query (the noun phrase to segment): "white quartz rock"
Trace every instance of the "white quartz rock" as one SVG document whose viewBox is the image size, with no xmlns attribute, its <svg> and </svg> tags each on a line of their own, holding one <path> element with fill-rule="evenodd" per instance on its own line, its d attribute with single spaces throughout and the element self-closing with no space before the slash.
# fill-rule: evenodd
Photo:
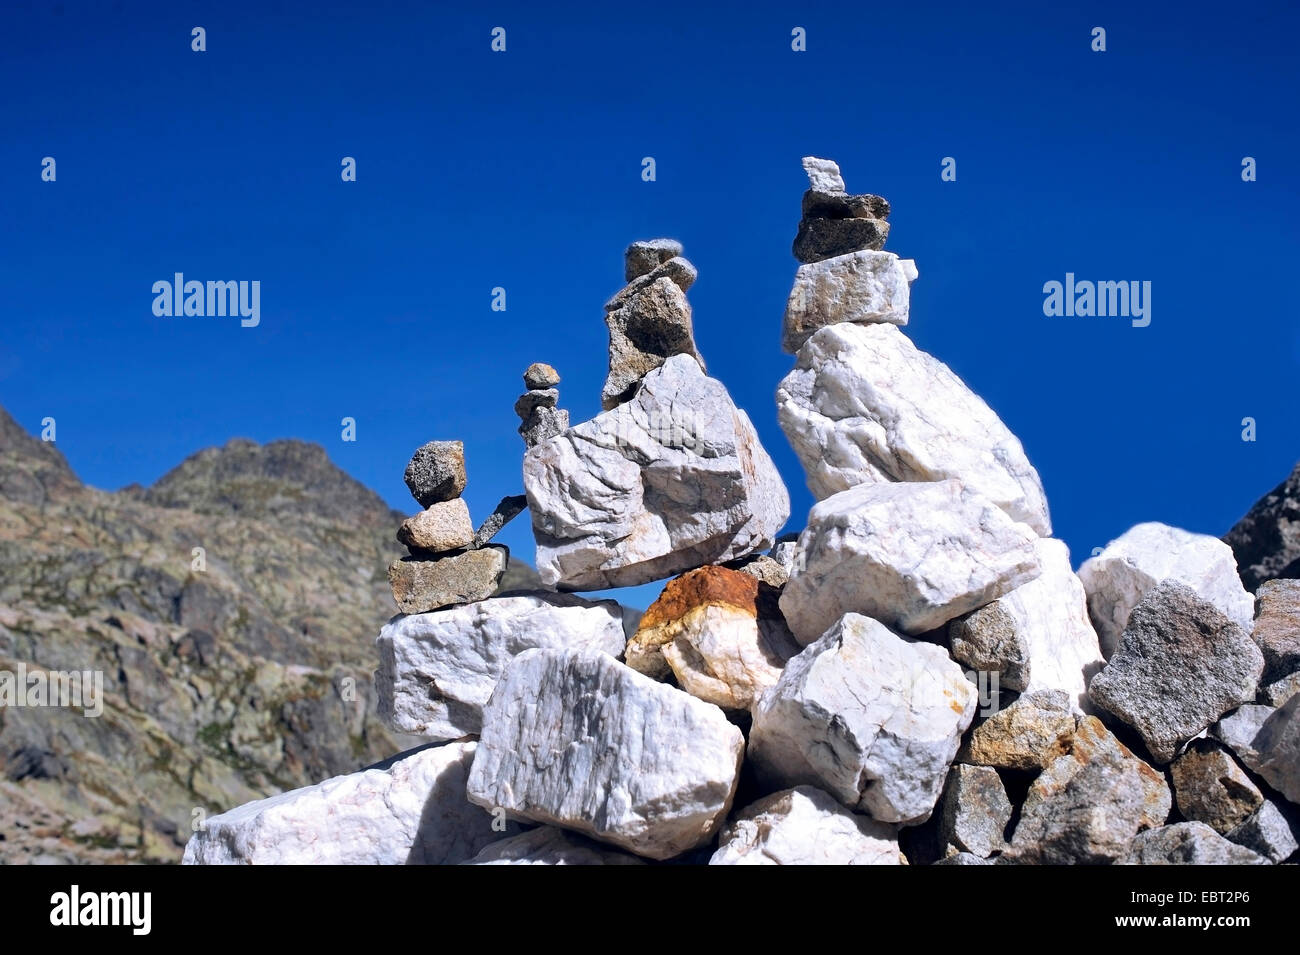
<svg viewBox="0 0 1300 955">
<path fill-rule="evenodd" d="M 641 859 L 590 841 L 561 829 L 540 827 L 516 836 L 491 843 L 465 865 L 645 865 Z"/>
<path fill-rule="evenodd" d="M 798 545 L 794 572 L 780 599 L 780 607 L 796 639 L 806 645 L 819 637 L 846 612 L 863 613 L 911 635 L 925 632 L 980 607 L 1039 576 L 1040 567 L 1035 534 L 1027 525 L 1015 522 L 985 498 L 952 479 L 944 482 L 863 484 L 838 493 L 814 506 Z"/>
<path fill-rule="evenodd" d="M 482 710 L 507 662 L 523 650 L 536 647 L 590 647 L 618 657 L 625 643 L 620 607 L 614 600 L 590 601 L 574 595 L 536 592 L 492 598 L 430 613 L 395 617 L 381 632 L 377 640 L 380 662 L 375 678 L 379 716 L 396 732 L 436 739 L 455 739 L 480 732 Z"/>
<path fill-rule="evenodd" d="M 643 675 L 597 651 L 560 649 L 525 650 L 508 665 L 484 712 L 482 736 L 468 783 L 470 801 L 534 821 L 566 827 L 653 859 L 669 858 L 710 841 L 733 801 L 745 741 L 739 729 L 727 721 L 720 709 Z"/>
<path fill-rule="evenodd" d="M 537 567 L 545 584 L 569 591 L 640 585 L 709 563 L 725 562 L 770 547 L 789 514 L 789 494 L 747 415 L 735 406 L 722 383 L 706 376 L 692 356 L 674 355 L 645 376 L 633 398 L 530 449 L 524 458 L 524 481 L 537 544 Z"/>
<path fill-rule="evenodd" d="M 1186 585 L 1249 633 L 1253 630 L 1254 598 L 1242 587 L 1232 549 L 1218 538 L 1190 532 L 1155 521 L 1136 525 L 1082 565 L 1078 573 L 1088 594 L 1088 607 L 1106 659 L 1114 652 L 1124 631 L 1130 612 L 1152 588 L 1168 577 Z"/>
<path fill-rule="evenodd" d="M 849 811 L 820 789 L 804 785 L 770 795 L 741 810 L 723 829 L 719 847 L 710 860 L 709 865 L 905 865 L 906 861 L 899 848 L 896 828 Z"/>
<path fill-rule="evenodd" d="M 949 627 L 950 646 L 954 657 L 976 670 L 998 671 L 1000 686 L 1017 691 L 1064 690 L 1078 711 L 1086 701 L 1088 680 L 1104 665 L 1096 633 L 1089 618 L 1084 587 L 1072 569 L 1067 544 L 1055 539 L 1041 538 L 1035 543 L 1043 574 L 968 615 L 953 621 Z"/>
<path fill-rule="evenodd" d="M 782 348 L 794 355 L 813 333 L 825 326 L 845 322 L 861 324 L 886 323 L 902 326 L 908 323 L 910 295 L 909 282 L 916 277 L 915 264 L 890 252 L 863 250 L 800 265 L 786 306 Z"/>
<path fill-rule="evenodd" d="M 847 613 L 834 627 L 788 662 L 781 678 L 756 704 L 748 754 L 762 779 L 779 786 L 812 785 L 824 789 L 845 805 L 887 823 L 917 823 L 928 818 L 941 792 L 950 765 L 976 709 L 978 693 L 941 646 L 901 638 L 871 618 Z"/>
<path fill-rule="evenodd" d="M 1044 536 L 1051 536 L 1050 516 L 1039 476 L 1025 455 L 1021 444 L 994 412 L 943 363 L 915 347 L 893 324 L 837 324 L 821 328 L 800 348 L 795 366 L 777 390 L 778 420 L 807 473 L 808 487 L 819 500 L 856 485 L 895 481 L 922 482 L 956 478 Z"/>
<path fill-rule="evenodd" d="M 809 156 L 802 158 L 802 165 L 809 178 L 811 189 L 815 191 L 834 194 L 844 194 L 846 187 L 838 165 L 836 161 Z"/>
<path fill-rule="evenodd" d="M 396 758 L 386 766 L 335 777 L 316 785 L 275 795 L 209 818 L 186 845 L 184 864 L 259 864 L 282 865 L 319 864 L 455 864 L 469 859 L 487 844 L 518 832 L 518 826 L 507 822 L 504 831 L 493 831 L 494 817 L 466 800 L 466 779 L 477 744 L 470 741 L 423 748 Z"/>
</svg>

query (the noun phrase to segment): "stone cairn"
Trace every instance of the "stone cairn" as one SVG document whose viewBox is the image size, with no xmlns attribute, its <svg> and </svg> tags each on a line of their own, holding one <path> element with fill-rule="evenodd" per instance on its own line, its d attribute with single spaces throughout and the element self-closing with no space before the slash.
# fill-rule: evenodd
<svg viewBox="0 0 1300 955">
<path fill-rule="evenodd" d="M 890 204 L 878 196 L 848 194 L 836 163 L 811 157 L 781 342 L 796 361 L 776 391 L 778 421 L 802 463 L 815 504 L 798 536 L 776 537 L 789 516 L 789 496 L 750 421 L 699 358 L 686 294 L 697 273 L 671 239 L 632 243 L 626 254 L 625 286 L 604 308 L 611 345 L 600 415 L 571 427 L 558 405 L 554 368 L 532 365 L 519 403 L 525 495 L 507 499 L 475 535 L 463 502 L 464 460 L 460 442 L 435 442 L 418 449 L 406 477 L 424 512 L 403 523 L 398 538 L 411 549 L 390 571 L 400 612 L 379 633 L 379 712 L 395 731 L 439 742 L 360 772 L 234 809 L 209 820 L 186 849 L 187 863 L 342 862 L 512 864 L 638 864 L 669 859 L 717 864 L 1273 863 L 1295 858 L 1300 782 L 1300 580 L 1267 580 L 1247 594 L 1231 549 L 1220 540 L 1152 522 L 1135 526 L 1073 572 L 1066 544 L 1054 538 L 1043 485 L 1015 435 L 949 368 L 905 337 L 915 264 L 883 250 Z M 527 505 L 545 590 L 492 595 L 507 555 L 486 541 Z M 668 581 L 629 635 L 618 604 L 567 592 Z"/>
</svg>

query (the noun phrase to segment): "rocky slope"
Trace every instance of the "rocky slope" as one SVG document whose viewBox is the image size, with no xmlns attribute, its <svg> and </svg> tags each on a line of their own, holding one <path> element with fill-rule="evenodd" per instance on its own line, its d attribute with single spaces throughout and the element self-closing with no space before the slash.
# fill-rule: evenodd
<svg viewBox="0 0 1300 955">
<path fill-rule="evenodd" d="M 362 768 L 412 744 L 375 720 L 372 682 L 375 623 L 394 614 L 385 568 L 400 549 L 392 534 L 404 516 L 331 464 L 322 448 L 294 440 L 261 445 L 241 439 L 196 453 L 147 489 L 135 485 L 113 494 L 82 485 L 56 448 L 31 436 L 0 408 L 0 671 L 99 671 L 103 680 L 103 714 L 95 719 L 72 707 L 0 706 L 0 861 L 177 861 L 197 821 L 257 798 Z M 537 587 L 536 572 L 512 560 L 502 587 Z"/>
</svg>

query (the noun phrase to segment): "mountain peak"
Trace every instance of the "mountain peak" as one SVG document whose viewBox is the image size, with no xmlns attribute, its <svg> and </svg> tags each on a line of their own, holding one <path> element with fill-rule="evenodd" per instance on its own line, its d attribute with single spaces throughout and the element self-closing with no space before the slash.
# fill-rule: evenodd
<svg viewBox="0 0 1300 955">
<path fill-rule="evenodd" d="M 61 453 L 51 442 L 43 441 L 27 432 L 4 408 L 0 406 L 0 496 L 26 504 L 41 506 L 53 493 L 76 490 L 81 484 Z"/>
</svg>

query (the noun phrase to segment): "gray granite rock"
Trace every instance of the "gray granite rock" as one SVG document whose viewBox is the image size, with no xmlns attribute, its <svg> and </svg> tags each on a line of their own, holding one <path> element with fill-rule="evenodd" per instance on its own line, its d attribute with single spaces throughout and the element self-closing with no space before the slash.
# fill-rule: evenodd
<svg viewBox="0 0 1300 955">
<path fill-rule="evenodd" d="M 602 409 L 609 410 L 628 400 L 646 374 L 662 365 L 667 358 L 677 355 L 688 355 L 704 366 L 694 340 L 690 305 L 682 288 L 668 276 L 662 276 L 632 292 L 615 307 L 606 311 L 605 319 L 609 334 L 609 370 L 602 391 Z"/>
<path fill-rule="evenodd" d="M 404 480 L 415 499 L 424 507 L 458 497 L 466 485 L 466 476 L 463 441 L 430 441 L 416 450 L 405 469 Z"/>
<path fill-rule="evenodd" d="M 1264 655 L 1265 667 L 1262 679 L 1264 683 L 1272 683 L 1300 671 L 1300 579 L 1266 580 L 1256 592 L 1256 616 L 1252 636 Z"/>
<path fill-rule="evenodd" d="M 839 219 L 806 217 L 801 220 L 797 234 L 792 246 L 793 255 L 800 263 L 811 263 L 862 250 L 880 251 L 888 238 L 890 224 L 884 220 L 868 218 L 851 218 Z"/>
<path fill-rule="evenodd" d="M 1267 799 L 1254 814 L 1224 836 L 1230 840 L 1268 858 L 1275 863 L 1280 863 L 1292 856 L 1300 847 L 1297 837 L 1297 829 L 1273 801 Z"/>
<path fill-rule="evenodd" d="M 554 408 L 558 405 L 559 391 L 555 388 L 529 390 L 517 399 L 514 408 L 516 415 L 525 421 L 530 417 L 534 409 L 541 407 Z"/>
<path fill-rule="evenodd" d="M 632 242 L 627 248 L 625 254 L 625 281 L 630 283 L 641 276 L 645 275 L 674 257 L 681 256 L 683 249 L 682 244 L 675 240 L 663 238 Z"/>
<path fill-rule="evenodd" d="M 459 549 L 471 543 L 474 533 L 468 508 L 463 498 L 454 499 L 433 504 L 420 513 L 404 521 L 397 531 L 397 540 L 409 548 L 437 553 Z"/>
<path fill-rule="evenodd" d="M 543 406 L 539 406 L 534 408 L 520 426 L 518 431 L 525 441 L 526 446 L 530 449 L 555 437 L 567 430 L 569 426 L 569 410 Z"/>
<path fill-rule="evenodd" d="M 1013 808 L 997 771 L 988 767 L 957 764 L 951 768 L 938 808 L 940 840 L 946 855 L 967 852 L 986 858 L 1005 846 L 1005 830 L 1012 816 Z"/>
<path fill-rule="evenodd" d="M 1138 730 L 1157 762 L 1169 763 L 1180 747 L 1234 707 L 1254 699 L 1263 663 L 1262 655 L 1245 631 L 1183 583 L 1168 579 L 1147 593 L 1133 610 L 1117 650 L 1089 686 L 1089 697 L 1095 704 Z"/>
<path fill-rule="evenodd" d="M 1273 712 L 1264 722 L 1252 742 L 1256 754 L 1253 760 L 1241 758 L 1271 786 L 1292 803 L 1300 805 L 1300 694 Z"/>
<path fill-rule="evenodd" d="M 1111 863 L 1124 856 L 1133 837 L 1141 830 L 1163 825 L 1171 808 L 1171 794 L 1163 776 L 1124 747 L 1094 716 L 1083 717 L 1065 752 L 1052 761 L 1031 784 L 1005 858 L 1011 862 L 1041 864 Z"/>
<path fill-rule="evenodd" d="M 552 388 L 559 384 L 561 379 L 559 373 L 550 364 L 535 362 L 527 368 L 523 376 L 525 387 L 531 390 Z"/>
<path fill-rule="evenodd" d="M 1246 848 L 1229 841 L 1205 824 L 1198 822 L 1182 822 L 1152 829 L 1136 835 L 1127 852 L 1118 860 L 1119 864 L 1138 865 L 1257 865 L 1268 864 L 1269 860 Z"/>
<path fill-rule="evenodd" d="M 1246 704 L 1221 717 L 1210 729 L 1210 735 L 1227 745 L 1245 765 L 1253 769 L 1260 756 L 1254 742 L 1264 724 L 1276 711 L 1276 707 L 1253 704 Z"/>
<path fill-rule="evenodd" d="M 1007 707 L 975 726 L 957 757 L 962 763 L 1025 771 L 1039 771 L 1067 751 L 1077 725 L 1071 696 L 1060 689 L 1023 694 Z"/>
<path fill-rule="evenodd" d="M 1170 769 L 1176 803 L 1183 816 L 1190 821 L 1203 822 L 1221 834 L 1225 834 L 1243 823 L 1262 806 L 1265 798 L 1223 745 L 1211 739 L 1199 739 L 1192 742 L 1186 751 L 1173 762 Z"/>
<path fill-rule="evenodd" d="M 1232 550 L 1245 587 L 1253 592 L 1267 579 L 1300 577 L 1300 463 L 1284 481 L 1254 504 L 1245 516 L 1223 537 Z"/>
<path fill-rule="evenodd" d="M 391 564 L 388 571 L 389 580 L 398 609 L 405 614 L 423 613 L 456 604 L 481 600 L 495 593 L 508 562 L 509 552 L 505 546 L 490 545 L 483 548 L 454 552 L 432 559 L 413 557 L 400 558 Z"/>
</svg>

